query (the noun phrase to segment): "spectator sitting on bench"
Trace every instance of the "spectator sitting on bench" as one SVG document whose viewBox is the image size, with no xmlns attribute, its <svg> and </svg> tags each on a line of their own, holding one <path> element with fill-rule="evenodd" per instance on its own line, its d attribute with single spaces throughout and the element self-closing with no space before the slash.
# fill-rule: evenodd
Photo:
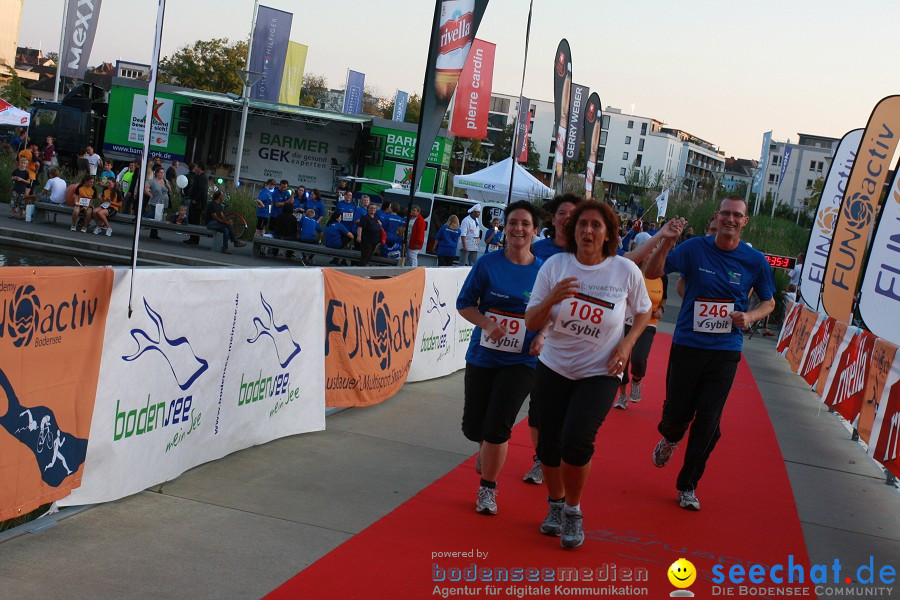
<svg viewBox="0 0 900 600">
<path fill-rule="evenodd" d="M 326 247 L 336 249 L 342 249 L 347 248 L 354 239 L 353 234 L 341 223 L 342 214 L 340 210 L 335 210 L 332 214 L 325 228 L 324 235 L 324 242 Z M 338 264 L 343 261 L 335 257 L 332 261 L 333 264 Z"/>
<path fill-rule="evenodd" d="M 298 221 L 298 225 L 300 229 L 299 236 L 300 242 L 314 244 L 318 244 L 323 230 L 321 226 L 316 219 L 316 211 L 310 207 L 303 216 Z"/>
<path fill-rule="evenodd" d="M 66 182 L 59 175 L 60 173 L 58 167 L 52 167 L 49 172 L 49 178 L 44 187 L 44 193 L 41 194 L 41 200 L 50 202 L 54 204 L 61 205 L 65 203 L 67 186 Z"/>
<path fill-rule="evenodd" d="M 94 176 L 89 174 L 84 176 L 77 189 L 75 195 L 75 204 L 73 209 L 71 231 L 76 231 L 79 220 L 79 216 L 83 213 L 84 221 L 80 231 L 85 234 L 91 219 L 92 208 L 92 204 L 96 194 L 94 187 Z"/>
<path fill-rule="evenodd" d="M 93 212 L 93 217 L 97 225 L 93 233 L 97 236 L 104 228 L 108 237 L 112 235 L 112 230 L 108 220 L 115 216 L 121 208 L 122 204 L 122 200 L 114 178 L 108 178 L 101 194 L 101 203 Z"/>
<path fill-rule="evenodd" d="M 167 217 L 167 221 L 172 224 L 183 225 L 188 223 L 187 205 L 181 205 L 176 212 L 171 212 Z"/>
<path fill-rule="evenodd" d="M 277 215 L 271 219 L 270 225 L 270 229 L 274 238 L 277 239 L 291 241 L 296 241 L 298 232 L 298 223 L 296 218 L 293 214 L 293 202 L 287 203 L 282 202 Z M 270 248 L 270 256 L 278 256 L 278 248 Z M 293 251 L 287 249 L 285 257 L 289 259 L 293 257 Z"/>
<path fill-rule="evenodd" d="M 213 193 L 212 201 L 207 205 L 206 212 L 206 225 L 208 229 L 223 233 L 223 239 L 221 253 L 231 254 L 228 248 L 228 240 L 232 241 L 235 247 L 242 247 L 246 245 L 245 243 L 236 239 L 232 225 L 233 221 L 225 217 L 222 205 L 223 193 L 220 189 Z"/>
</svg>

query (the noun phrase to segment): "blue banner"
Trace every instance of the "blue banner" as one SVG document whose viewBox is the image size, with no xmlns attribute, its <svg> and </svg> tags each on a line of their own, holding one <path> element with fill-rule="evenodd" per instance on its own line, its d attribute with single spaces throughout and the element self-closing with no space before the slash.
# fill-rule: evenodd
<svg viewBox="0 0 900 600">
<path fill-rule="evenodd" d="M 364 73 L 348 70 L 347 82 L 345 90 L 343 108 L 342 112 L 346 114 L 360 114 L 362 111 L 362 106 L 364 91 L 365 77 Z"/>
<path fill-rule="evenodd" d="M 260 5 L 257 14 L 250 60 L 250 71 L 263 75 L 252 87 L 249 97 L 274 102 L 278 102 L 291 30 L 292 14 Z"/>
<path fill-rule="evenodd" d="M 785 176 L 790 160 L 792 152 L 792 146 L 785 146 L 784 154 L 782 160 L 781 168 L 776 195 L 780 190 L 780 188 Z"/>
<path fill-rule="evenodd" d="M 393 115 L 393 121 L 403 122 L 405 119 L 408 101 L 408 93 L 397 89 L 395 100 L 395 105 Z"/>
</svg>

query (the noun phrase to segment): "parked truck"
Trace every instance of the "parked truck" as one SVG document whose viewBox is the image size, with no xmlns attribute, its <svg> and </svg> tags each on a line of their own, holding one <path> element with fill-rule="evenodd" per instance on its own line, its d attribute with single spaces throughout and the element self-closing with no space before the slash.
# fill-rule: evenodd
<svg viewBox="0 0 900 600">
<path fill-rule="evenodd" d="M 74 168 L 78 153 L 82 152 L 87 145 L 101 149 L 106 127 L 108 105 L 105 92 L 101 87 L 87 83 L 83 83 L 64 96 L 61 102 L 35 101 L 31 107 L 32 116 L 30 130 L 30 137 L 42 146 L 47 136 L 55 137 L 55 145 L 60 165 Z"/>
</svg>

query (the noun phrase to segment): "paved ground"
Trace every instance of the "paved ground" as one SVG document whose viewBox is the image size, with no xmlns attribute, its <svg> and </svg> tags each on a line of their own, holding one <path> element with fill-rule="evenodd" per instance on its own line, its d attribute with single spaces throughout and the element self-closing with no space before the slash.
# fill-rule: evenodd
<svg viewBox="0 0 900 600">
<path fill-rule="evenodd" d="M 184 598 L 258 598 L 369 525 L 470 456 L 475 448 L 459 432 L 463 385 L 461 372 L 441 379 L 406 385 L 398 395 L 377 407 L 342 411 L 328 417 L 326 431 L 286 438 L 240 452 L 194 469 L 159 488 L 79 512 L 68 509 L 58 516 L 42 519 L 0 536 L 0 598 Z M 774 338 L 754 338 L 745 344 L 745 353 L 772 418 L 796 498 L 811 561 L 830 564 L 838 557 L 843 565 L 862 565 L 873 554 L 876 565 L 900 564 L 900 493 L 884 483 L 884 476 L 834 416 L 821 409 L 816 397 L 774 352 Z M 753 468 L 753 448 L 747 448 L 747 463 L 735 468 Z M 672 323 L 662 323 L 661 331 L 671 332 Z M 675 301 L 666 318 L 673 319 Z"/>
</svg>

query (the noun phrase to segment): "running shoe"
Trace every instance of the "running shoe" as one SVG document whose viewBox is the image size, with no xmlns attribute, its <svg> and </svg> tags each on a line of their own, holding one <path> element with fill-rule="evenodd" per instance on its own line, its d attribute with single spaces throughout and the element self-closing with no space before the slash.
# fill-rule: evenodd
<svg viewBox="0 0 900 600">
<path fill-rule="evenodd" d="M 667 464 L 678 444 L 669 442 L 663 437 L 656 446 L 653 453 L 653 464 L 657 467 L 662 468 Z"/>
<path fill-rule="evenodd" d="M 523 476 L 523 481 L 537 485 L 541 485 L 543 482 L 543 478 L 541 464 L 536 455 L 533 457 L 534 463 L 531 469 Z"/>
<path fill-rule="evenodd" d="M 475 470 L 477 474 L 481 474 L 482 473 L 481 450 L 481 446 L 479 446 L 478 454 L 477 455 L 475 465 Z"/>
<path fill-rule="evenodd" d="M 93 230 L 94 235 L 98 235 L 102 230 L 102 228 L 98 226 Z"/>
<path fill-rule="evenodd" d="M 640 402 L 642 398 L 642 382 L 632 382 L 631 393 L 630 398 L 631 402 Z"/>
<path fill-rule="evenodd" d="M 581 512 L 568 511 L 564 509 L 562 512 L 562 519 L 561 538 L 560 543 L 563 548 L 576 548 L 580 546 L 584 543 L 584 537 Z"/>
<path fill-rule="evenodd" d="M 476 512 L 489 515 L 497 515 L 498 509 L 496 501 L 497 489 L 480 486 L 478 490 L 478 497 L 476 503 Z"/>
<path fill-rule="evenodd" d="M 562 529 L 562 515 L 564 506 L 564 502 L 549 502 L 549 507 L 547 515 L 540 527 L 541 534 L 560 537 Z"/>
<path fill-rule="evenodd" d="M 73 232 L 77 231 L 77 229 L 76 225 L 73 225 L 70 227 L 70 231 L 74 231 Z"/>
<path fill-rule="evenodd" d="M 700 504 L 695 492 L 696 491 L 691 490 L 689 491 L 678 491 L 678 498 L 679 506 L 684 509 L 696 511 L 700 511 Z"/>
<path fill-rule="evenodd" d="M 107 237 L 111 237 L 112 233 L 112 231 L 110 228 L 106 228 L 106 235 Z"/>
<path fill-rule="evenodd" d="M 618 395 L 616 400 L 614 403 L 613 408 L 625 410 L 628 408 L 628 397 L 623 393 Z"/>
<path fill-rule="evenodd" d="M 83 227 L 82 227 L 80 231 L 83 233 L 87 233 L 87 227 L 85 226 Z"/>
</svg>

